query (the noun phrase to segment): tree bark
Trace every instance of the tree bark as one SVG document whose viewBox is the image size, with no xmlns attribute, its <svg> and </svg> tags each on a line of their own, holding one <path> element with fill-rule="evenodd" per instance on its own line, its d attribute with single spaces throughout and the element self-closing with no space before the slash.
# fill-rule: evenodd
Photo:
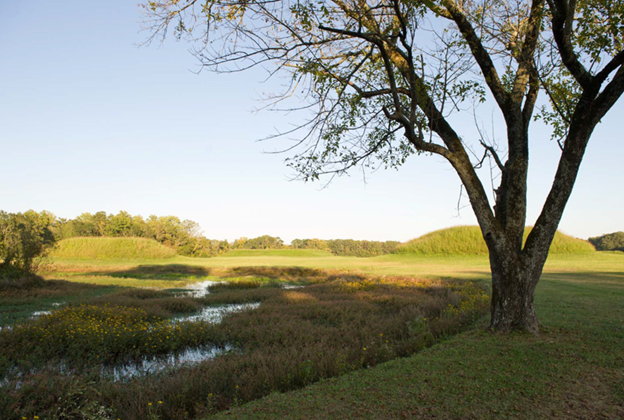
<svg viewBox="0 0 624 420">
<path fill-rule="evenodd" d="M 508 332 L 514 330 L 524 331 L 535 334 L 539 333 L 539 325 L 534 305 L 534 298 L 535 290 L 542 272 L 543 261 L 531 261 L 531 264 L 526 264 L 522 255 L 503 255 L 490 251 L 490 262 L 492 277 L 491 317 L 490 329 L 499 332 Z"/>
</svg>

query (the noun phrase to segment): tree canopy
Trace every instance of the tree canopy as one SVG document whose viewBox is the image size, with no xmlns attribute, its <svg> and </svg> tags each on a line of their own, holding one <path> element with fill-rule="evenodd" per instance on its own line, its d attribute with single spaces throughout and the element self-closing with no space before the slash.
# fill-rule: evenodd
<svg viewBox="0 0 624 420">
<path fill-rule="evenodd" d="M 491 327 L 500 330 L 521 329 L 536 332 L 539 328 L 532 298 L 552 241 L 575 182 L 592 131 L 624 92 L 624 2 L 616 0 L 478 0 L 342 0 L 324 1 L 302 0 L 166 0 L 143 3 L 149 40 L 164 38 L 171 28 L 176 38 L 193 42 L 195 54 L 205 68 L 219 72 L 237 72 L 261 65 L 271 74 L 285 75 L 286 89 L 268 98 L 270 108 L 308 112 L 308 121 L 282 134 L 298 140 L 288 164 L 307 180 L 326 174 L 340 174 L 359 164 L 370 169 L 399 167 L 413 153 L 439 154 L 454 167 L 466 191 L 489 249 L 493 286 Z M 530 124 L 538 118 L 552 128 L 552 135 L 562 150 L 553 184 L 533 230 L 523 246 L 523 234 L 526 222 Z M 495 104 L 506 127 L 506 142 L 498 143 L 481 132 L 474 140 L 462 135 L 453 117 L 486 100 Z M 492 199 L 476 171 L 488 157 L 498 172 Z"/>
<path fill-rule="evenodd" d="M 191 220 L 181 220 L 175 216 L 160 216 L 152 215 L 145 219 L 139 215 L 133 216 L 124 210 L 116 214 L 108 214 L 103 211 L 93 213 L 83 213 L 74 219 L 55 219 L 55 225 L 56 235 L 59 240 L 74 237 L 139 237 L 153 239 L 176 250 L 181 255 L 196 257 L 209 257 L 226 252 L 229 248 L 228 242 L 210 239 L 205 237 L 199 224 Z"/>
<path fill-rule="evenodd" d="M 597 250 L 602 251 L 624 251 L 624 232 L 620 231 L 596 237 L 592 237 L 588 239 L 591 244 L 595 246 Z"/>
<path fill-rule="evenodd" d="M 0 279 L 19 279 L 24 276 L 29 276 L 35 273 L 39 264 L 46 255 L 48 248 L 54 244 L 56 240 L 53 229 L 54 216 L 50 213 L 45 211 L 38 213 L 32 210 L 21 213 L 10 213 L 0 210 Z"/>
</svg>

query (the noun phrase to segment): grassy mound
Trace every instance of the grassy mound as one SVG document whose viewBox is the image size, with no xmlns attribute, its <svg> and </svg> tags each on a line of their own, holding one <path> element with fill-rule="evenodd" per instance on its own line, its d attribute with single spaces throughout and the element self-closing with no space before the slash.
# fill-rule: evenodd
<svg viewBox="0 0 624 420">
<path fill-rule="evenodd" d="M 116 238 L 94 237 L 80 237 L 66 239 L 59 242 L 51 254 L 53 258 L 84 259 L 158 259 L 175 257 L 176 251 L 163 245 L 154 240 L 141 238 Z"/>
<path fill-rule="evenodd" d="M 404 254 L 431 255 L 487 255 L 488 251 L 480 230 L 479 226 L 458 226 L 432 232 L 410 241 L 398 247 L 396 252 Z M 557 232 L 550 249 L 550 253 L 571 254 L 577 253 L 594 252 L 594 248 L 589 242 Z M 525 230 L 525 240 L 532 228 L 528 226 Z"/>
</svg>

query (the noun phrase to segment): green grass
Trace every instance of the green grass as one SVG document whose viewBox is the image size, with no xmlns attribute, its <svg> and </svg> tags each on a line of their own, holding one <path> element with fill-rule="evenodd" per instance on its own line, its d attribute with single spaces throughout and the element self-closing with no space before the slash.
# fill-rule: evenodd
<svg viewBox="0 0 624 420">
<path fill-rule="evenodd" d="M 29 318 L 37 311 L 49 311 L 54 309 L 58 309 L 59 305 L 73 304 L 82 301 L 86 301 L 121 290 L 121 288 L 113 285 L 108 285 L 101 287 L 80 283 L 50 280 L 52 281 L 46 281 L 43 287 L 35 288 L 8 290 L 4 290 L 0 291 L 0 326 L 13 325 Z"/>
<path fill-rule="evenodd" d="M 548 271 L 543 276 L 536 293 L 536 307 L 543 329 L 539 336 L 522 334 L 500 335 L 484 333 L 487 316 L 478 327 L 409 357 L 388 362 L 374 368 L 323 381 L 299 391 L 274 395 L 215 416 L 214 419 L 301 419 L 363 418 L 369 419 L 423 418 L 428 419 L 534 419 L 553 418 L 596 419 L 624 419 L 624 292 L 624 256 L 613 253 L 594 253 L 592 259 L 569 256 L 550 257 Z"/>
<path fill-rule="evenodd" d="M 397 253 L 402 253 L 422 255 L 487 255 L 488 251 L 478 226 L 459 226 L 432 232 L 401 245 L 397 249 Z M 550 249 L 550 254 L 572 254 L 594 252 L 594 248 L 589 242 L 557 232 Z M 532 228 L 527 227 L 525 231 L 525 240 Z"/>
<path fill-rule="evenodd" d="M 178 256 L 170 259 L 154 260 L 145 259 L 125 260 L 97 260 L 55 259 L 44 274 L 46 278 L 54 278 L 88 282 L 98 284 L 108 284 L 157 287 L 167 287 L 167 280 L 154 273 L 155 267 L 181 266 L 205 270 L 208 275 L 218 275 L 232 267 L 299 267 L 326 270 L 337 270 L 376 275 L 404 275 L 425 278 L 455 278 L 477 280 L 485 280 L 491 278 L 488 258 L 484 255 L 464 255 L 458 256 L 444 255 L 391 254 L 372 258 L 326 256 L 310 257 L 264 256 L 222 256 L 211 258 L 193 258 Z M 548 257 L 544 272 L 612 272 L 620 270 L 624 263 L 624 252 L 596 252 L 577 254 L 553 254 Z M 126 279 L 115 277 L 119 272 L 140 271 L 144 273 Z M 106 283 L 97 283 L 98 277 L 104 279 L 107 275 Z M 178 287 L 182 283 L 172 284 L 168 287 Z M 149 285 L 150 278 L 155 282 Z"/>
<path fill-rule="evenodd" d="M 60 241 L 51 253 L 51 257 L 56 258 L 81 259 L 89 260 L 112 259 L 154 259 L 171 258 L 176 255 L 176 251 L 159 243 L 154 240 L 142 238 L 117 238 L 95 237 L 79 237 L 77 238 L 71 238 Z"/>
<path fill-rule="evenodd" d="M 215 416 L 215 418 L 283 419 L 386 418 L 471 418 L 480 419 L 595 418 L 620 419 L 624 417 L 624 252 L 593 252 L 574 254 L 550 254 L 536 294 L 537 311 L 542 325 L 542 333 L 537 337 L 520 334 L 502 336 L 483 333 L 487 317 L 475 328 L 408 357 L 387 362 L 372 368 L 354 371 L 336 378 L 326 379 L 298 391 L 274 394 Z M 222 299 L 240 292 L 247 293 L 252 302 L 282 293 L 280 289 L 260 287 L 274 278 L 290 281 L 296 278 L 305 278 L 304 284 L 315 284 L 317 270 L 357 277 L 361 273 L 369 275 L 409 275 L 421 278 L 440 278 L 474 280 L 487 284 L 489 280 L 488 258 L 484 255 L 388 255 L 372 258 L 341 257 L 303 254 L 297 255 L 266 252 L 203 259 L 178 257 L 158 260 L 103 260 L 99 261 L 56 259 L 53 266 L 56 277 L 76 280 L 88 275 L 96 282 L 106 279 L 121 285 L 158 283 L 163 286 L 183 281 L 184 276 L 232 278 L 235 283 L 218 291 Z M 158 395 L 148 398 L 148 388 L 136 383 L 134 410 L 139 410 Z M 257 321 L 245 315 L 232 320 L 239 337 L 245 334 L 241 328 Z M 170 379 L 180 386 L 189 378 L 197 384 L 204 383 L 204 376 L 188 373 Z M 230 398 L 238 405 L 243 401 L 234 393 L 214 403 L 222 404 Z M 286 292 L 301 299 L 301 289 Z M 50 392 L 55 393 L 64 386 L 60 382 Z M 198 394 L 195 399 L 202 402 L 208 396 Z"/>
</svg>

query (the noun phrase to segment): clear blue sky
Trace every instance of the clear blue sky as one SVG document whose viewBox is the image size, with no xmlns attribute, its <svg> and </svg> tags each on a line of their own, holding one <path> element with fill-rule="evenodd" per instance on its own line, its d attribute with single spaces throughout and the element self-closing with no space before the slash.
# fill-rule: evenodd
<svg viewBox="0 0 624 420">
<path fill-rule="evenodd" d="M 49 210 L 61 217 L 72 218 L 83 212 L 126 210 L 133 214 L 174 215 L 199 222 L 208 238 L 231 239 L 269 234 L 289 241 L 295 238 L 344 238 L 403 241 L 433 230 L 459 224 L 476 224 L 471 208 L 464 208 L 458 215 L 456 207 L 460 186 L 457 176 L 439 157 L 415 156 L 398 171 L 379 171 L 367 177 L 366 184 L 357 170 L 322 189 L 323 184 L 288 181 L 293 175 L 283 163 L 285 156 L 262 153 L 280 148 L 284 143 L 255 141 L 289 123 L 288 117 L 268 112 L 253 113 L 261 93 L 272 90 L 276 82 L 261 83 L 265 75 L 259 70 L 237 75 L 195 74 L 198 65 L 187 44 L 170 41 L 161 46 L 137 47 L 148 35 L 139 33 L 140 15 L 135 1 L 113 0 L 105 2 L 21 0 L 0 2 L 0 209 L 8 211 Z M 565 233 L 584 238 L 623 229 L 624 193 L 624 142 L 620 126 L 624 108 L 621 100 L 595 132 L 577 183 L 560 227 Z M 558 148 L 538 126 L 532 138 L 529 208 L 529 223 L 534 222 L 552 181 Z M 494 112 L 490 104 L 478 111 L 485 118 Z"/>
</svg>

